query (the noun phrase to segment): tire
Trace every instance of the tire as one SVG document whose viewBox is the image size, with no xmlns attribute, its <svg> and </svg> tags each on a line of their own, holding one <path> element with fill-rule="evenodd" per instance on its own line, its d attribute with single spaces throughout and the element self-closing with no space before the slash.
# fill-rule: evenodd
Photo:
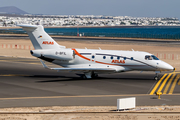
<svg viewBox="0 0 180 120">
<path fill-rule="evenodd" d="M 88 78 L 84 75 L 82 75 L 82 79 L 86 79 Z"/>
<path fill-rule="evenodd" d="M 94 73 L 93 75 L 92 73 L 92 78 L 97 78 L 98 76 L 98 74 Z"/>
<path fill-rule="evenodd" d="M 157 75 L 156 77 L 155 75 L 154 80 L 156 80 L 157 82 L 158 78 Z"/>
</svg>

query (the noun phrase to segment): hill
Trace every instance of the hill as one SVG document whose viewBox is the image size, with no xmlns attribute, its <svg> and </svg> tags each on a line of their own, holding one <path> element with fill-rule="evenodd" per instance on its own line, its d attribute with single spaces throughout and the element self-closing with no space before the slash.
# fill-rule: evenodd
<svg viewBox="0 0 180 120">
<path fill-rule="evenodd" d="M 20 14 L 18 15 L 23 14 L 28 14 L 28 13 L 14 6 L 9 6 L 5 7 L 0 7 L 0 13 L 3 14 Z"/>
</svg>

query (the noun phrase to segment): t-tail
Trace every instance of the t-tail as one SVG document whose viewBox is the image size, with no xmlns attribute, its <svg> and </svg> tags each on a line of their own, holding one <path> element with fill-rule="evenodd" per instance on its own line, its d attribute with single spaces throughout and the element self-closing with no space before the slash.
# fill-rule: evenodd
<svg viewBox="0 0 180 120">
<path fill-rule="evenodd" d="M 23 24 L 21 25 L 17 25 L 21 27 L 22 27 L 24 31 L 26 31 L 29 36 L 31 41 L 33 45 L 36 50 L 41 49 L 52 49 L 65 48 L 65 46 L 62 46 L 60 45 L 55 41 L 44 31 L 44 27 L 41 25 L 27 25 Z"/>
</svg>

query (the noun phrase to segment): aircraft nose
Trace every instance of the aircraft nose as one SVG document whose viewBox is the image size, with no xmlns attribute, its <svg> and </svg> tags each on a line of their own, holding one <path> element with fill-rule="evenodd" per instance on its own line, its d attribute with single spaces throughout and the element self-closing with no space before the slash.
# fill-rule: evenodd
<svg viewBox="0 0 180 120">
<path fill-rule="evenodd" d="M 164 69 L 170 70 L 174 70 L 175 68 L 170 65 L 166 63 L 166 67 L 165 65 L 166 68 Z"/>
<path fill-rule="evenodd" d="M 162 62 L 158 64 L 158 66 L 159 68 L 164 70 L 171 71 L 175 70 L 175 68 L 171 66 L 171 65 L 167 63 L 162 61 Z"/>
</svg>

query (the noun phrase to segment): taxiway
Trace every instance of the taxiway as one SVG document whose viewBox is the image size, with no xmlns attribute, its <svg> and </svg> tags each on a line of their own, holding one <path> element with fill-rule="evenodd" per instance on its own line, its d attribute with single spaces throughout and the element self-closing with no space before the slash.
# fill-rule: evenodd
<svg viewBox="0 0 180 120">
<path fill-rule="evenodd" d="M 99 75 L 99 78 L 93 79 L 84 80 L 75 74 L 70 72 L 58 72 L 46 69 L 43 68 L 38 59 L 17 58 L 9 57 L 5 57 L 1 56 L 0 59 L 0 108 L 9 107 L 24 107 L 47 106 L 79 106 L 116 106 L 116 100 L 119 98 L 132 97 L 136 97 L 136 102 L 137 106 L 152 105 L 179 105 L 180 94 L 179 77 L 179 73 L 174 73 L 169 76 L 169 73 L 160 82 L 153 80 L 155 73 L 151 72 L 130 72 L 115 74 L 105 74 Z M 162 93 L 166 89 L 166 93 L 161 96 L 161 99 L 157 99 L 154 93 L 161 88 Z M 164 76 L 164 74 L 160 74 L 160 78 Z M 52 66 L 51 63 L 47 65 Z M 172 89 L 173 83 L 175 85 Z M 170 89 L 172 93 L 170 95 Z M 170 86 L 167 88 L 166 85 Z M 171 83 L 168 82 L 171 81 Z"/>
</svg>

